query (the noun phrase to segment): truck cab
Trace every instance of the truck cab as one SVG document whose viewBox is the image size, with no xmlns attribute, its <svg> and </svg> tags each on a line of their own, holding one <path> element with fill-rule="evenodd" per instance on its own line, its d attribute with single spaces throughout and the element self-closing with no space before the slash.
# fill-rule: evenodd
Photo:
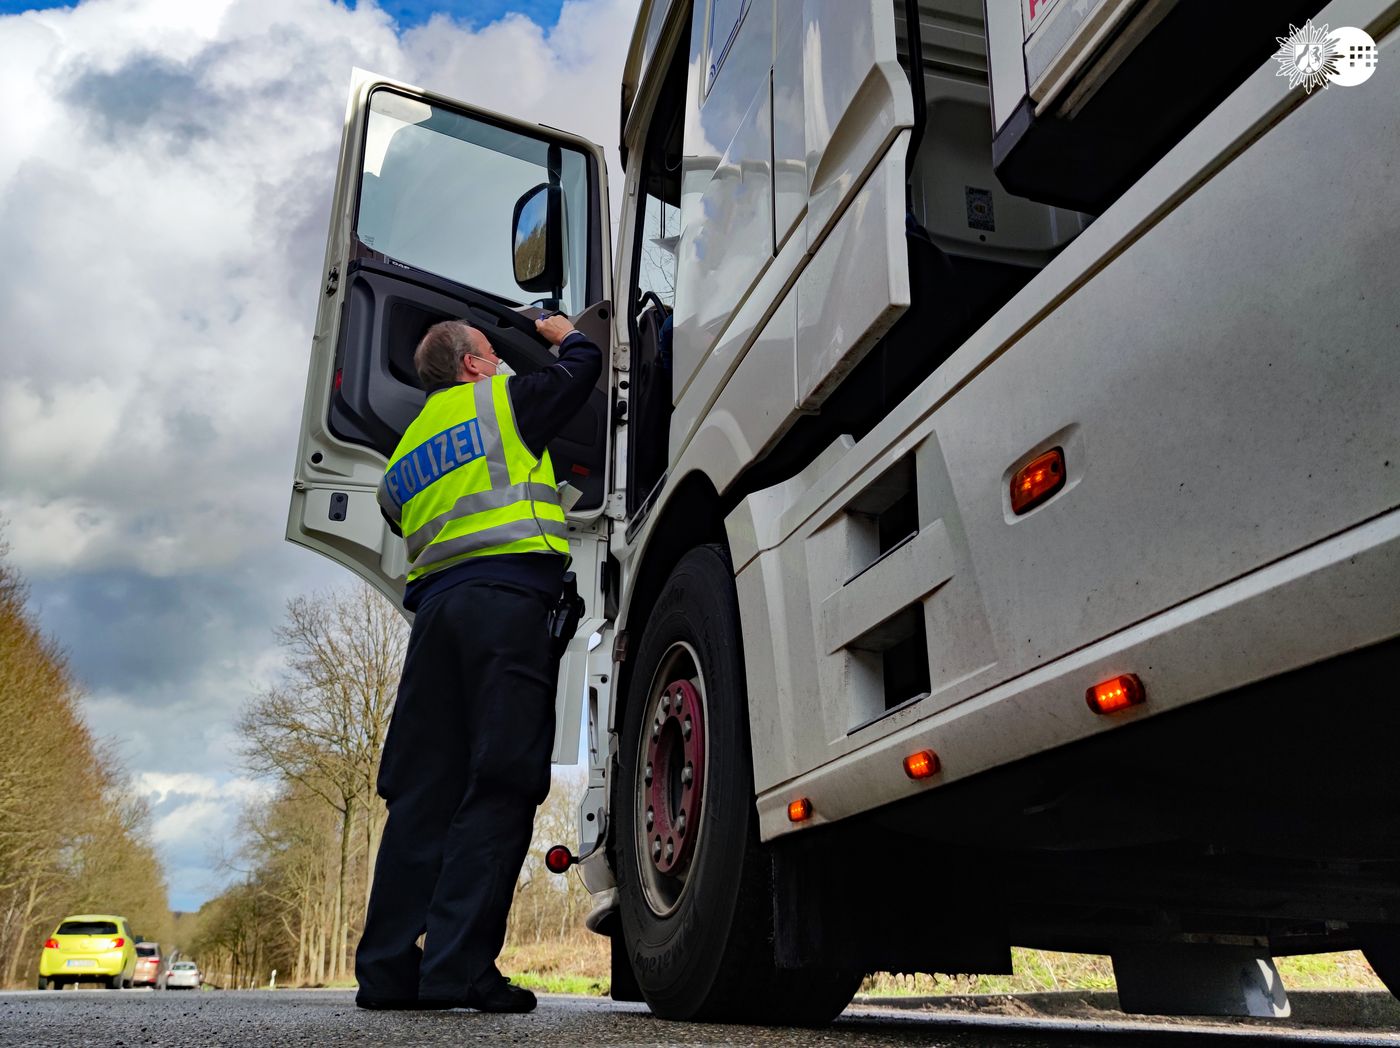
<svg viewBox="0 0 1400 1048">
<path fill-rule="evenodd" d="M 1273 956 L 1360 947 L 1393 988 L 1400 948 L 1400 798 L 1386 751 L 1400 708 L 1376 698 L 1400 659 L 1400 452 L 1392 342 L 1400 306 L 1388 275 L 1399 211 L 1394 63 L 1355 85 L 1307 92 L 1276 75 L 1297 23 L 1351 27 L 1385 51 L 1397 40 L 1394 0 L 1213 5 L 1187 0 L 642 0 L 621 86 L 621 204 L 613 253 L 603 152 L 596 144 L 358 72 L 347 113 L 287 534 L 398 596 L 404 556 L 373 501 L 386 456 L 422 401 L 408 357 L 424 329 L 447 316 L 477 323 L 518 371 L 549 360 L 529 320 L 541 306 L 563 309 L 607 351 L 595 399 L 550 448 L 558 473 L 579 488 L 568 539 L 588 609 L 561 671 L 555 760 L 587 764 L 578 871 L 598 901 L 588 926 L 612 939 L 614 996 L 644 999 L 661 1016 L 814 1023 L 839 1013 L 867 971 L 1008 971 L 1011 945 L 1110 953 L 1125 1009 L 1192 1014 L 1287 1014 Z M 554 201 L 536 223 L 560 261 L 552 283 L 517 280 L 540 187 Z"/>
</svg>

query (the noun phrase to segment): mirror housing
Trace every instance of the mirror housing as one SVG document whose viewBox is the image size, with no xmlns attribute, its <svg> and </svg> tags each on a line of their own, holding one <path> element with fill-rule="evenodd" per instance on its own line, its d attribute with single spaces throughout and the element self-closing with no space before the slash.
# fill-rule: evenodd
<svg viewBox="0 0 1400 1048">
<path fill-rule="evenodd" d="M 512 255 L 515 280 L 522 289 L 534 293 L 546 293 L 558 298 L 565 281 L 563 241 L 563 192 L 561 187 L 541 184 L 522 195 L 515 205 L 512 224 Z"/>
</svg>

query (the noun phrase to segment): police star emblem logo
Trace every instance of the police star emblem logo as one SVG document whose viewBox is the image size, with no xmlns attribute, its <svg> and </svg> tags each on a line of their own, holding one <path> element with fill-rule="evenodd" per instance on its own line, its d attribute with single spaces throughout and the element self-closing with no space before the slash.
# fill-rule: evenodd
<svg viewBox="0 0 1400 1048">
<path fill-rule="evenodd" d="M 1330 37 L 1328 24 L 1317 28 L 1310 19 L 1301 27 L 1290 26 L 1288 36 L 1276 37 L 1279 47 L 1272 57 L 1281 65 L 1275 75 L 1288 77 L 1290 89 L 1302 86 L 1308 95 L 1316 87 L 1329 87 L 1329 76 L 1336 72 L 1336 62 L 1340 51 Z"/>
<path fill-rule="evenodd" d="M 1364 30 L 1346 25 L 1330 32 L 1327 23 L 1316 27 L 1310 19 L 1302 27 L 1290 26 L 1287 36 L 1276 37 L 1279 47 L 1272 57 L 1280 65 L 1275 75 L 1288 77 L 1290 89 L 1302 86 L 1309 95 L 1315 86 L 1326 89 L 1332 84 L 1355 86 L 1370 78 L 1377 65 L 1378 53 L 1374 40 Z"/>
</svg>

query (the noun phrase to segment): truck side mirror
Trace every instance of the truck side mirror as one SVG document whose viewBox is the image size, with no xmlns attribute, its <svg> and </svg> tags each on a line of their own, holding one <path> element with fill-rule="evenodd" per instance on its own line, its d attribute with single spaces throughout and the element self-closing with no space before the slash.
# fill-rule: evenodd
<svg viewBox="0 0 1400 1048">
<path fill-rule="evenodd" d="M 560 297 L 565 280 L 563 252 L 563 192 L 560 187 L 542 184 L 522 195 L 515 205 L 513 219 L 513 258 L 514 278 L 521 288 L 530 292 L 551 294 L 556 299 Z"/>
</svg>

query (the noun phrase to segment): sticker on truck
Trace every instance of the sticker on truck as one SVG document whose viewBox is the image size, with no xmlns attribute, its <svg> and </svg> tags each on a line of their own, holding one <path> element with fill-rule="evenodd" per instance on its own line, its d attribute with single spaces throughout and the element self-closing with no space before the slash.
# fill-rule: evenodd
<svg viewBox="0 0 1400 1048">
<path fill-rule="evenodd" d="M 1027 36 L 1043 21 L 1048 11 L 1056 5 L 1057 0 L 1023 0 L 1023 18 L 1025 34 Z"/>
</svg>

